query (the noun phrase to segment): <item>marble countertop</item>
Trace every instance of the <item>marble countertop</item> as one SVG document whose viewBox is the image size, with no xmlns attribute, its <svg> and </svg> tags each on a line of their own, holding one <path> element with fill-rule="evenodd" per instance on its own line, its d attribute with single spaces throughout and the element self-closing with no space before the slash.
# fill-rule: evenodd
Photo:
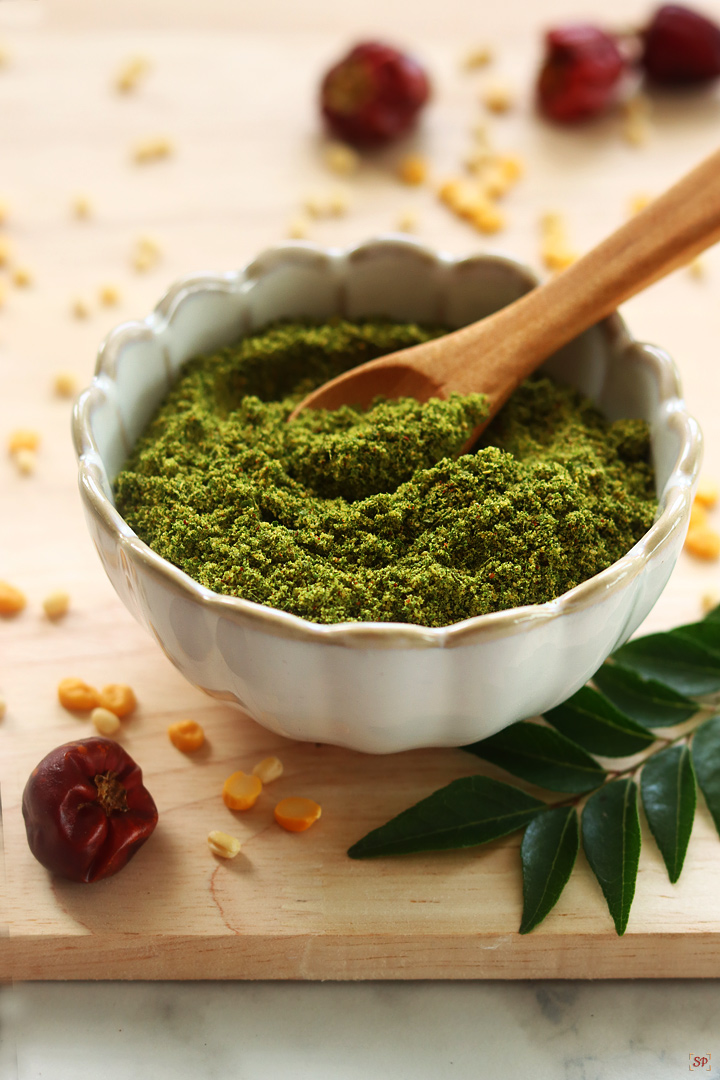
<svg viewBox="0 0 720 1080">
<path fill-rule="evenodd" d="M 717 1018 L 720 1014 L 720 981 L 623 982 L 313 983 L 29 983 L 0 987 L 0 1080 L 126 1080 L 126 1076 L 250 1080 L 293 1076 L 293 1080 L 363 1080 L 367 1077 L 421 1080 L 448 1077 L 491 1080 L 528 1076 L 538 1080 L 662 1080 L 720 1070 Z"/>
</svg>

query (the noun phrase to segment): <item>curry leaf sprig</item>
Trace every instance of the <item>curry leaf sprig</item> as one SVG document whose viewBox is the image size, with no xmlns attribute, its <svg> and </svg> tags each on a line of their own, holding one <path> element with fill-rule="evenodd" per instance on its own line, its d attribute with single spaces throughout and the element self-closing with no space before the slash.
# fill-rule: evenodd
<svg viewBox="0 0 720 1080">
<path fill-rule="evenodd" d="M 711 698 L 720 692 L 720 605 L 699 622 L 636 639 L 612 653 L 587 686 L 544 716 L 544 722 L 521 721 L 492 736 L 463 749 L 562 799 L 538 799 L 518 787 L 480 775 L 457 779 L 363 837 L 347 851 L 353 859 L 477 846 L 524 829 L 520 850 L 523 880 L 523 910 L 520 933 L 532 931 L 555 906 L 573 870 L 580 845 L 604 895 L 618 935 L 625 933 L 634 895 L 641 847 L 639 801 L 672 883 L 678 881 L 685 859 L 695 814 L 698 785 L 720 834 L 720 720 Z M 610 769 L 598 759 L 633 758 L 626 768 Z"/>
</svg>

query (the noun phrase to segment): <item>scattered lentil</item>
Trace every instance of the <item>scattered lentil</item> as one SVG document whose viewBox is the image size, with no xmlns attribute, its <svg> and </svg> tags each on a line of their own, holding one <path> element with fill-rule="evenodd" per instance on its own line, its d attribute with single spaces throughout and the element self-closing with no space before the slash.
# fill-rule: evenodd
<svg viewBox="0 0 720 1080">
<path fill-rule="evenodd" d="M 71 203 L 71 210 L 74 217 L 79 220 L 87 220 L 92 214 L 92 205 L 90 199 L 85 194 L 78 194 L 73 199 Z"/>
<path fill-rule="evenodd" d="M 178 749 L 184 752 L 193 752 L 199 750 L 205 740 L 204 730 L 200 724 L 193 720 L 187 719 L 174 723 L 168 727 L 168 735 L 173 745 Z"/>
<path fill-rule="evenodd" d="M 6 581 L 0 581 L 0 616 L 13 616 L 17 614 L 25 608 L 27 601 L 23 592 Z"/>
<path fill-rule="evenodd" d="M 322 811 L 321 806 L 311 799 L 300 797 L 289 797 L 279 801 L 274 810 L 274 818 L 279 825 L 290 832 L 301 832 L 306 830 L 320 818 Z"/>
<path fill-rule="evenodd" d="M 417 230 L 419 221 L 417 212 L 412 209 L 405 209 L 399 216 L 397 220 L 396 227 L 398 231 L 411 233 Z"/>
<path fill-rule="evenodd" d="M 33 283 L 33 278 L 31 272 L 26 267 L 17 267 L 13 270 L 12 277 L 12 281 L 15 286 L 21 288 L 25 288 L 30 287 Z"/>
<path fill-rule="evenodd" d="M 147 58 L 140 56 L 135 56 L 129 58 L 123 63 L 116 76 L 114 85 L 118 92 L 123 93 L 129 93 L 137 89 L 140 82 L 150 69 L 151 66 Z"/>
<path fill-rule="evenodd" d="M 20 448 L 13 456 L 14 462 L 19 473 L 24 476 L 33 475 L 37 468 L 37 455 L 35 451 L 30 449 Z"/>
<path fill-rule="evenodd" d="M 561 214 L 551 211 L 543 214 L 540 221 L 541 235 L 541 258 L 544 265 L 548 270 L 557 271 L 564 269 L 576 260 L 577 254 L 569 245 L 565 220 Z"/>
<path fill-rule="evenodd" d="M 158 244 L 153 238 L 146 236 L 141 236 L 136 242 L 132 256 L 132 262 L 133 266 L 137 271 L 142 272 L 150 269 L 158 263 L 161 255 L 161 250 Z"/>
<path fill-rule="evenodd" d="M 107 306 L 113 306 L 118 304 L 120 300 L 120 294 L 118 289 L 113 285 L 108 284 L 101 287 L 99 291 L 99 300 L 102 305 Z"/>
<path fill-rule="evenodd" d="M 20 450 L 29 450 L 34 451 L 38 449 L 41 440 L 40 433 L 34 429 L 16 429 L 9 434 L 8 441 L 8 450 L 10 454 L 15 454 Z"/>
<path fill-rule="evenodd" d="M 350 197 L 348 191 L 343 188 L 336 187 L 331 190 L 328 195 L 328 209 L 331 216 L 342 216 L 346 214 L 350 208 Z"/>
<path fill-rule="evenodd" d="M 623 117 L 623 136 L 630 145 L 641 146 L 647 142 L 650 130 L 648 120 L 650 112 L 650 101 L 646 95 L 638 93 L 629 99 L 622 105 Z"/>
<path fill-rule="evenodd" d="M 710 561 L 718 559 L 720 555 L 720 534 L 706 526 L 698 525 L 688 530 L 685 542 L 685 550 L 696 557 Z"/>
<path fill-rule="evenodd" d="M 360 164 L 360 156 L 355 150 L 343 143 L 331 142 L 325 149 L 324 159 L 327 166 L 331 171 L 339 175 L 348 176 L 357 172 Z"/>
<path fill-rule="evenodd" d="M 90 308 L 84 299 L 80 298 L 75 298 L 71 305 L 71 313 L 76 319 L 83 320 L 89 317 L 90 313 Z"/>
<path fill-rule="evenodd" d="M 116 484 L 117 507 L 137 534 L 159 553 L 211 589 L 288 611 L 315 622 L 378 621 L 440 626 L 487 612 L 549 600 L 602 570 L 628 551 L 652 523 L 656 507 L 647 425 L 634 419 L 610 423 L 572 389 L 535 377 L 519 388 L 485 433 L 479 452 L 453 457 L 485 413 L 484 399 L 478 394 L 421 404 L 411 399 L 380 403 L 364 414 L 348 407 L 332 412 L 307 412 L 290 425 L 284 422 L 294 406 L 313 387 L 363 361 L 438 335 L 443 331 L 371 321 L 354 324 L 338 319 L 323 325 L 281 323 L 189 364 L 139 440 Z"/>
<path fill-rule="evenodd" d="M 308 236 L 310 228 L 310 223 L 305 217 L 297 216 L 290 220 L 288 227 L 288 236 L 292 239 L 304 239 Z"/>
<path fill-rule="evenodd" d="M 501 230 L 505 224 L 504 215 L 487 195 L 481 182 L 464 178 L 451 178 L 442 184 L 438 192 L 440 199 L 458 215 L 471 223 L 481 232 L 490 234 Z"/>
<path fill-rule="evenodd" d="M 89 711 L 99 706 L 99 697 L 97 689 L 89 685 L 79 678 L 69 677 L 62 680 L 58 687 L 58 698 L 62 706 L 71 711 Z"/>
<path fill-rule="evenodd" d="M 114 713 L 103 707 L 95 707 L 91 714 L 90 719 L 98 733 L 105 736 L 111 737 L 117 734 L 121 727 L 121 722 L 119 717 Z"/>
<path fill-rule="evenodd" d="M 466 70 L 474 70 L 489 65 L 492 61 L 494 57 L 493 51 L 489 45 L 481 45 L 474 48 L 464 57 L 463 66 Z"/>
<path fill-rule="evenodd" d="M 6 267 L 12 256 L 12 246 L 9 240 L 5 237 L 0 236 L 0 267 Z"/>
<path fill-rule="evenodd" d="M 701 280 L 706 276 L 707 268 L 706 261 L 696 256 L 688 265 L 688 271 L 691 277 L 697 280 Z"/>
<path fill-rule="evenodd" d="M 497 81 L 493 81 L 486 86 L 482 93 L 481 99 L 486 108 L 495 113 L 501 114 L 510 110 L 515 105 L 515 95 L 509 85 L 503 82 Z"/>
<path fill-rule="evenodd" d="M 59 619 L 65 616 L 69 610 L 70 602 L 70 596 L 66 591 L 60 590 L 56 590 L 48 595 L 43 602 L 43 609 L 47 618 L 51 620 Z"/>
<path fill-rule="evenodd" d="M 56 373 L 53 382 L 53 389 L 55 394 L 60 397 L 67 398 L 72 397 L 76 394 L 78 383 L 78 379 L 74 372 L 67 371 L 60 371 Z"/>
<path fill-rule="evenodd" d="M 653 199 L 653 197 L 647 193 L 638 193 L 631 197 L 629 204 L 629 213 L 632 216 L 641 212 L 648 206 Z"/>
<path fill-rule="evenodd" d="M 311 193 L 304 199 L 304 210 L 313 218 L 325 218 L 344 215 L 348 211 L 350 204 L 350 198 L 348 192 L 341 188 L 334 188 L 327 191 Z"/>
<path fill-rule="evenodd" d="M 263 785 L 265 785 L 279 778 L 283 772 L 283 765 L 279 758 L 275 756 L 268 756 L 260 761 L 253 767 L 252 772 L 255 776 L 259 777 Z"/>
<path fill-rule="evenodd" d="M 4 718 L 6 714 L 7 706 L 6 702 L 3 696 L 0 693 L 0 721 Z"/>
<path fill-rule="evenodd" d="M 419 155 L 408 155 L 401 160 L 398 169 L 399 178 L 406 184 L 413 186 L 421 185 L 426 180 L 428 173 L 428 165 L 426 159 Z"/>
<path fill-rule="evenodd" d="M 128 684 L 109 684 L 104 686 L 99 695 L 98 704 L 121 718 L 131 713 L 137 707 L 137 700 L 133 690 Z"/>
<path fill-rule="evenodd" d="M 240 840 L 222 831 L 214 830 L 209 833 L 207 838 L 209 847 L 213 854 L 222 858 L 230 859 L 235 857 L 240 851 L 242 846 Z"/>
<path fill-rule="evenodd" d="M 263 783 L 258 774 L 247 774 L 242 771 L 237 771 L 225 780 L 222 791 L 223 802 L 230 810 L 241 811 L 247 810 L 253 807 L 262 791 Z"/>
<path fill-rule="evenodd" d="M 170 139 L 164 136 L 157 136 L 145 139 L 137 143 L 132 150 L 132 160 L 137 164 L 143 164 L 154 163 L 170 156 L 174 153 L 174 145 Z"/>
</svg>

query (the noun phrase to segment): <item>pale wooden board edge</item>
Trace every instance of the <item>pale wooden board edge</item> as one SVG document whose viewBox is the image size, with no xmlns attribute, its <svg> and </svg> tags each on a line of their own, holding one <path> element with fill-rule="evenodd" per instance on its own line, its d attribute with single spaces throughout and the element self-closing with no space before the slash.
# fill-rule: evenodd
<svg viewBox="0 0 720 1080">
<path fill-rule="evenodd" d="M 94 937 L 0 941 L 0 981 L 12 980 L 279 980 L 351 981 L 355 980 L 604 979 L 636 978 L 716 978 L 720 970 L 720 933 L 673 934 L 633 934 L 620 938 L 612 934 L 573 936 L 571 949 L 559 949 L 556 936 L 483 935 L 429 936 L 424 940 L 394 935 L 282 936 L 238 936 L 230 940 L 189 936 L 135 940 L 129 935 L 110 935 L 104 939 L 101 951 Z"/>
</svg>

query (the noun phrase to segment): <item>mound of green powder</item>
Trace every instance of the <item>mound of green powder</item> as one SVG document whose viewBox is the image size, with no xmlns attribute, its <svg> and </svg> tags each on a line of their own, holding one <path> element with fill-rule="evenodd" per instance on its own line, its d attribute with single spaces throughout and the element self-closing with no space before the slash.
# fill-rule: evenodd
<svg viewBox="0 0 720 1080">
<path fill-rule="evenodd" d="M 481 394 L 421 404 L 413 400 L 379 402 L 367 413 L 345 407 L 335 412 L 309 412 L 286 424 L 291 409 L 315 386 L 368 359 L 438 336 L 444 331 L 372 320 L 358 323 L 336 320 L 326 324 L 283 323 L 188 364 L 137 444 L 116 484 L 117 508 L 148 546 L 208 588 L 287 611 L 314 622 L 375 621 L 441 626 L 485 613 L 548 601 L 609 566 L 632 547 L 653 522 L 656 506 L 647 424 L 634 419 L 610 423 L 576 391 L 539 376 L 524 382 L 485 432 L 478 451 L 455 457 L 486 409 Z"/>
</svg>

